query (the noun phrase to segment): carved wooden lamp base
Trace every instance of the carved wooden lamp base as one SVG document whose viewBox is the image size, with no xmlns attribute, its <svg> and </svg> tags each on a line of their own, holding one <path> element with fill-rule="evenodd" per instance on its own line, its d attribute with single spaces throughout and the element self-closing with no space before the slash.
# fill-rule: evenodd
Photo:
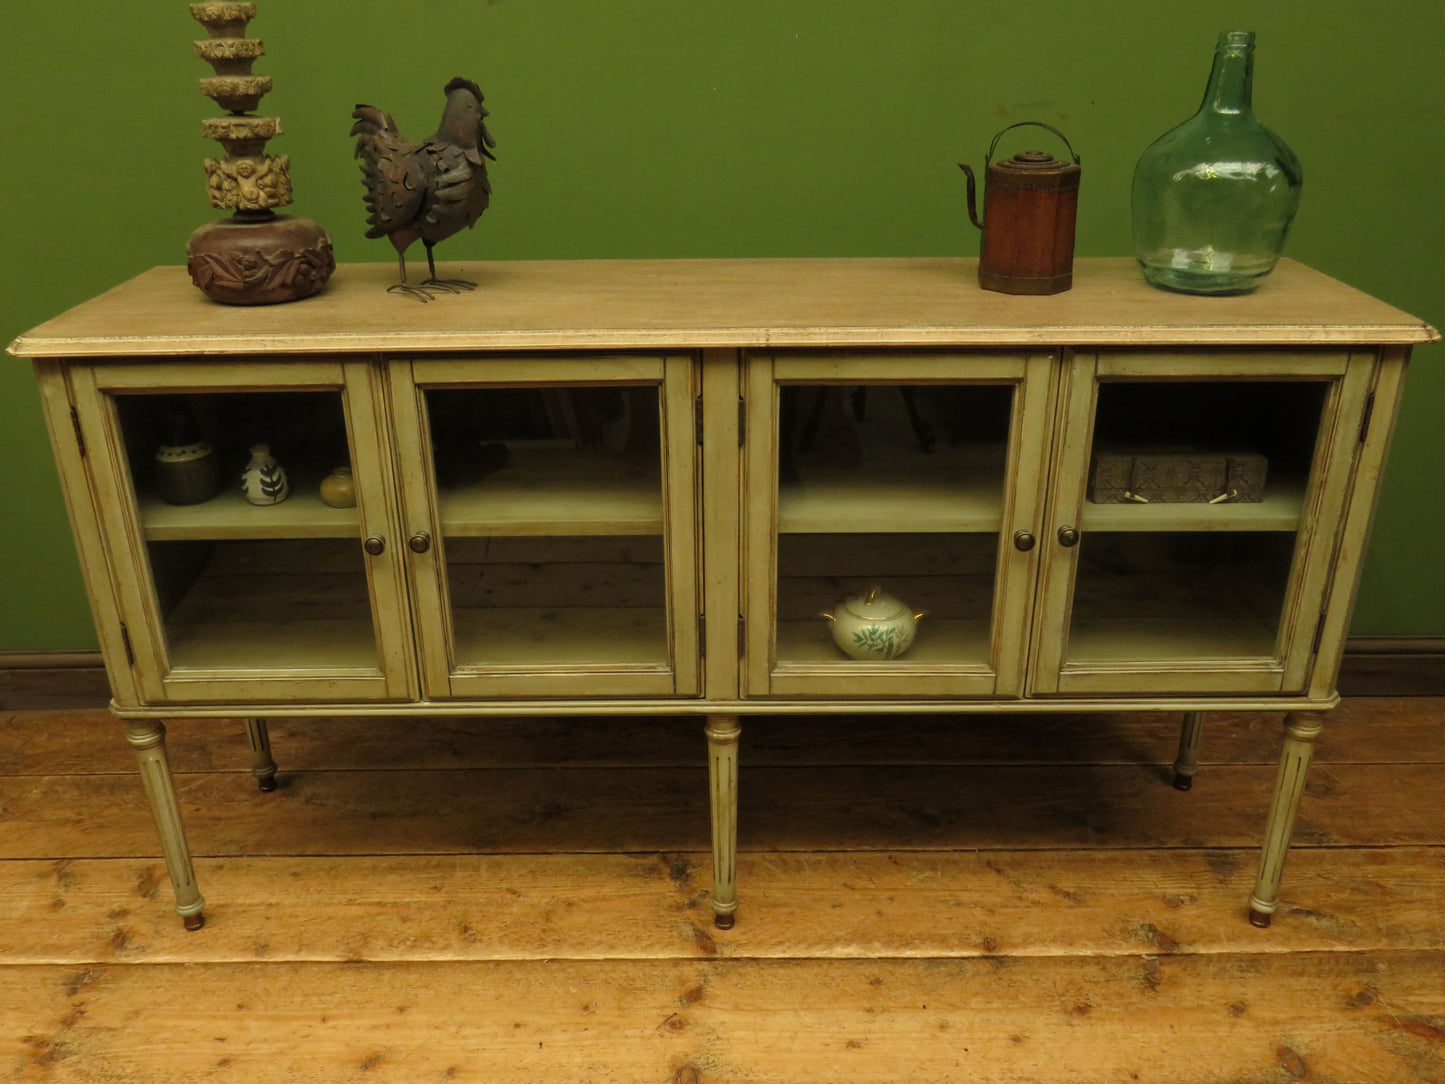
<svg viewBox="0 0 1445 1084">
<path fill-rule="evenodd" d="M 315 294 L 323 287 L 336 267 L 331 242 L 321 226 L 309 218 L 276 214 L 269 211 L 239 211 L 230 218 L 203 225 L 192 234 L 187 246 L 189 273 L 194 284 L 213 300 L 235 305 L 256 305 L 293 301 Z"/>
</svg>

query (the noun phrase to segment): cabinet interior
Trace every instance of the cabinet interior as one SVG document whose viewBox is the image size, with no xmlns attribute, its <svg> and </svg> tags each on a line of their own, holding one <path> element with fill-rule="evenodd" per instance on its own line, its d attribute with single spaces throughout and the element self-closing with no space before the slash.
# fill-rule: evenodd
<svg viewBox="0 0 1445 1084">
<path fill-rule="evenodd" d="M 341 391 L 239 391 L 190 394 L 121 394 L 114 397 L 116 412 L 173 670 L 283 669 L 304 658 L 309 668 L 377 670 L 380 665 L 367 572 L 358 541 L 358 508 L 333 508 L 320 499 L 319 484 L 332 469 L 349 464 L 345 410 Z M 155 454 L 160 445 L 197 438 L 212 444 L 220 486 L 214 496 L 195 504 L 169 504 L 158 495 Z M 267 443 L 287 474 L 291 493 L 282 503 L 260 507 L 247 502 L 239 484 L 252 444 Z"/>
<path fill-rule="evenodd" d="M 1070 664 L 1155 664 L 1226 658 L 1278 659 L 1283 649 L 1278 638 L 1325 400 L 1331 386 L 1322 380 L 1234 380 L 1104 381 L 1098 387 L 1092 448 L 1206 455 L 1260 453 L 1267 461 L 1263 499 L 1257 502 L 1183 503 L 1096 503 L 1091 497 L 1084 502 L 1066 657 Z"/>
</svg>

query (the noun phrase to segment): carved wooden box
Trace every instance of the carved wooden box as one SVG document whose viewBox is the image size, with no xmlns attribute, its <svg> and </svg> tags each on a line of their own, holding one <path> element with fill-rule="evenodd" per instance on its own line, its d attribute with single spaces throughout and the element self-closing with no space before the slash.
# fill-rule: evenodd
<svg viewBox="0 0 1445 1084">
<path fill-rule="evenodd" d="M 1171 448 L 1150 447 L 1101 450 L 1095 456 L 1091 467 L 1088 497 L 1095 503 L 1253 503 L 1262 501 L 1268 461 L 1264 455 L 1249 451 L 1216 452 Z"/>
</svg>

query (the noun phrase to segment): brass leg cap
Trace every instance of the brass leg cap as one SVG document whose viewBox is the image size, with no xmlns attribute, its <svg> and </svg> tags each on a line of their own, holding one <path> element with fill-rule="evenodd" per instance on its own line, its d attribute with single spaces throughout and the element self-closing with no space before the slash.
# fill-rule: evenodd
<svg viewBox="0 0 1445 1084">
<path fill-rule="evenodd" d="M 1192 786 L 1192 776 L 1176 773 L 1173 778 L 1172 784 L 1175 789 L 1184 792 L 1191 790 Z"/>
<path fill-rule="evenodd" d="M 183 916 L 183 925 L 186 930 L 192 932 L 199 930 L 203 927 L 205 921 L 203 913 L 198 913 L 193 915 Z"/>
<path fill-rule="evenodd" d="M 734 927 L 736 915 L 733 913 L 715 915 L 714 923 L 716 928 L 726 930 Z"/>
<path fill-rule="evenodd" d="M 1262 929 L 1266 929 L 1270 927 L 1272 919 L 1272 914 L 1268 912 L 1264 912 L 1251 908 L 1249 911 L 1249 921 L 1252 926 Z"/>
</svg>

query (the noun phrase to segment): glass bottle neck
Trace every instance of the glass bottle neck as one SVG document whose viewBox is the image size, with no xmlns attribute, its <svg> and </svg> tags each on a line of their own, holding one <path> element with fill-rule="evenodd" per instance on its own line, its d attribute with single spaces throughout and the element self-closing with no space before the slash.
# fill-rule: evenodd
<svg viewBox="0 0 1445 1084">
<path fill-rule="evenodd" d="M 1200 111 L 1224 114 L 1247 114 L 1252 109 L 1253 33 L 1228 32 L 1221 35 Z"/>
</svg>

